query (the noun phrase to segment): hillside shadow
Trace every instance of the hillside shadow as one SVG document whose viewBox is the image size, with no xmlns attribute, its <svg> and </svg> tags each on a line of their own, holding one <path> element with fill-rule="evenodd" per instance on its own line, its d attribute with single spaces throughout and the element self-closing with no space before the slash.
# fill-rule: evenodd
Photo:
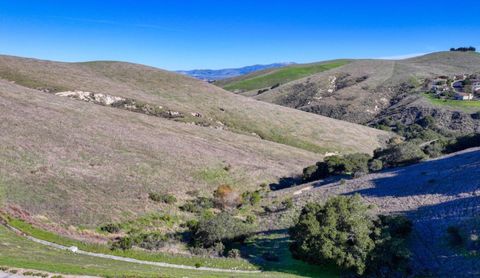
<svg viewBox="0 0 480 278">
<path fill-rule="evenodd" d="M 334 266 L 323 266 L 311 265 L 301 261 L 293 259 L 289 249 L 290 241 L 287 229 L 271 231 L 258 233 L 247 240 L 240 248 L 243 254 L 249 254 L 243 257 L 250 262 L 262 268 L 263 271 L 272 271 L 307 277 L 339 277 L 339 272 Z"/>
<path fill-rule="evenodd" d="M 405 215 L 414 222 L 415 242 L 411 242 L 411 247 L 417 254 L 416 260 L 412 262 L 417 269 L 426 269 L 433 272 L 440 277 L 451 277 L 452 271 L 461 269 L 464 277 L 476 277 L 480 271 L 480 261 L 479 257 L 480 247 L 480 243 L 473 235 L 478 235 L 478 230 L 480 226 L 480 196 L 472 196 L 448 201 L 440 202 L 436 204 L 422 206 L 416 209 L 405 212 Z M 458 236 L 454 233 L 448 232 L 452 230 L 458 230 Z"/>
<path fill-rule="evenodd" d="M 270 184 L 269 185 L 270 190 L 273 191 L 285 189 L 290 187 L 300 185 L 304 183 L 302 177 L 298 176 L 294 176 L 290 177 L 284 177 L 280 178 L 278 182 Z"/>
<path fill-rule="evenodd" d="M 284 177 L 280 179 L 277 183 L 273 183 L 269 185 L 271 191 L 276 191 L 285 189 L 310 183 L 311 182 L 306 182 L 299 176 L 293 177 Z M 341 180 L 346 180 L 351 179 L 351 176 L 347 175 L 337 175 L 335 176 L 327 177 L 327 178 L 312 182 L 312 186 L 316 187 L 328 184 L 337 182 Z"/>
<path fill-rule="evenodd" d="M 480 150 L 473 150 L 475 151 L 466 152 L 440 159 L 423 162 L 409 166 L 385 171 L 378 173 L 379 178 L 368 180 L 375 185 L 371 188 L 356 190 L 349 193 L 350 194 L 358 193 L 364 196 L 381 197 L 403 197 L 438 194 L 442 195 L 455 196 L 464 193 L 468 193 L 480 190 Z"/>
</svg>

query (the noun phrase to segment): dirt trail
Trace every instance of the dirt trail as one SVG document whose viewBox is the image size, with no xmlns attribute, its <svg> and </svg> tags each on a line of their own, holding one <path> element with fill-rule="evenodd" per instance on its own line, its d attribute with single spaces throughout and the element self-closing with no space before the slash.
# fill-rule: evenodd
<svg viewBox="0 0 480 278">
<path fill-rule="evenodd" d="M 219 272 L 234 273 L 247 273 L 252 274 L 257 273 L 261 273 L 261 271 L 256 271 L 229 269 L 225 269 L 206 267 L 199 267 L 175 264 L 160 262 L 146 261 L 130 258 L 98 253 L 89 252 L 81 250 L 79 250 L 75 247 L 71 246 L 65 246 L 43 240 L 30 236 L 26 235 L 19 230 L 9 225 L 5 226 L 18 234 L 22 234 L 28 239 L 34 242 L 57 249 L 64 250 L 71 250 L 73 249 L 72 253 L 90 256 L 93 257 L 104 258 L 119 261 L 148 265 L 171 268 L 183 269 L 203 271 Z"/>
</svg>

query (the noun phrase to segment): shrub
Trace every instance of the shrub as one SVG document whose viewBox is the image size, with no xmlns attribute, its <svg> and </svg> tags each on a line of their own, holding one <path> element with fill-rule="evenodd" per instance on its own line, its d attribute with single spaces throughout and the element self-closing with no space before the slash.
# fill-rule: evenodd
<svg viewBox="0 0 480 278">
<path fill-rule="evenodd" d="M 425 158 L 425 154 L 418 145 L 413 142 L 407 142 L 385 149 L 381 149 L 375 150 L 375 159 L 381 160 L 386 167 L 392 167 L 410 164 L 418 162 Z"/>
<path fill-rule="evenodd" d="M 445 146 L 444 142 L 440 141 L 436 141 L 438 142 L 434 142 L 426 146 L 423 150 L 425 154 L 432 158 L 435 158 L 441 156 L 443 153 Z"/>
<path fill-rule="evenodd" d="M 283 205 L 286 210 L 293 208 L 294 204 L 293 206 L 293 202 L 292 198 L 288 198 L 288 199 L 283 200 L 281 204 Z"/>
<path fill-rule="evenodd" d="M 132 248 L 134 244 L 134 239 L 131 237 L 127 237 L 129 236 L 121 238 L 113 243 L 111 247 L 112 250 L 127 250 Z"/>
<path fill-rule="evenodd" d="M 377 159 L 373 159 L 368 162 L 368 168 L 370 172 L 375 172 L 379 171 L 383 169 L 383 162 L 381 160 Z"/>
<path fill-rule="evenodd" d="M 232 249 L 228 251 L 227 256 L 229 258 L 239 258 L 241 257 L 241 253 L 239 249 Z"/>
<path fill-rule="evenodd" d="M 256 217 L 252 215 L 247 215 L 245 222 L 248 224 L 254 224 L 256 220 Z"/>
<path fill-rule="evenodd" d="M 121 228 L 119 224 L 111 223 L 107 224 L 106 224 L 100 227 L 100 230 L 104 232 L 112 233 L 116 233 L 120 232 Z"/>
<path fill-rule="evenodd" d="M 257 190 L 252 192 L 248 191 L 244 192 L 242 195 L 243 204 L 248 204 L 253 206 L 259 203 L 262 197 L 260 191 Z"/>
<path fill-rule="evenodd" d="M 379 232 L 374 234 L 375 248 L 371 253 L 367 262 L 366 277 L 408 277 L 412 274 L 409 265 L 411 253 L 408 249 L 406 241 L 412 230 L 412 222 L 404 216 L 380 216 L 376 222 Z"/>
<path fill-rule="evenodd" d="M 314 181 L 325 178 L 329 175 L 328 167 L 326 163 L 323 162 L 319 162 L 314 165 L 309 166 L 303 169 L 303 174 L 302 178 L 304 182 L 309 182 Z"/>
<path fill-rule="evenodd" d="M 303 170 L 303 181 L 308 182 L 317 180 L 325 178 L 331 175 L 335 175 L 348 174 L 353 176 L 357 173 L 368 173 L 369 168 L 368 164 L 371 158 L 368 154 L 356 153 L 343 156 L 336 156 L 338 155 L 330 156 L 325 158 L 324 162 L 319 162 L 314 165 L 307 167 Z"/>
<path fill-rule="evenodd" d="M 369 211 L 369 207 L 363 204 L 358 194 L 353 196 L 340 196 L 331 198 L 323 205 L 312 203 L 306 205 L 303 209 L 296 225 L 290 229 L 290 234 L 293 241 L 290 248 L 294 257 L 310 263 L 317 264 L 333 263 L 340 267 L 353 270 L 358 274 L 362 274 L 366 268 L 366 263 L 369 253 L 374 249 L 375 244 L 370 235 L 374 229 L 374 223 Z"/>
<path fill-rule="evenodd" d="M 211 249 L 212 249 L 213 253 L 218 256 L 222 256 L 224 252 L 225 248 L 225 246 L 222 242 L 218 242 L 214 244 Z"/>
<path fill-rule="evenodd" d="M 448 153 L 460 151 L 469 148 L 475 147 L 479 147 L 480 145 L 480 134 L 472 134 L 466 136 L 460 137 L 455 140 L 449 144 L 446 148 L 446 152 Z"/>
<path fill-rule="evenodd" d="M 433 117 L 429 115 L 428 115 L 424 117 L 417 122 L 421 127 L 425 128 L 429 128 L 434 127 L 435 123 L 435 121 Z"/>
<path fill-rule="evenodd" d="M 198 198 L 191 200 L 188 201 L 180 207 L 180 210 L 192 213 L 200 213 L 207 209 L 213 208 L 214 207 L 214 203 L 212 199 L 210 198 L 202 197 L 198 197 Z"/>
<path fill-rule="evenodd" d="M 214 192 L 214 198 L 215 204 L 219 207 L 223 209 L 228 208 L 232 208 L 237 207 L 242 203 L 242 199 L 238 192 L 234 191 L 229 185 L 220 185 Z"/>
<path fill-rule="evenodd" d="M 149 233 L 145 233 L 138 235 L 135 241 L 138 242 L 138 246 L 145 249 L 152 250 L 157 250 L 165 246 L 166 242 L 168 241 L 168 237 L 165 235 L 161 233 L 157 232 L 153 232 Z"/>
<path fill-rule="evenodd" d="M 168 204 L 172 204 L 176 202 L 177 201 L 176 197 L 170 194 L 165 194 L 155 193 L 151 192 L 150 194 L 149 192 L 149 198 L 153 201 L 158 202 L 162 202 Z"/>
<path fill-rule="evenodd" d="M 243 240 L 250 230 L 249 227 L 240 220 L 232 216 L 226 212 L 222 212 L 210 219 L 201 219 L 194 229 L 190 230 L 192 234 L 192 238 L 194 246 L 199 246 L 207 248 L 212 246 L 217 242 L 227 243 L 238 240 Z"/>
</svg>

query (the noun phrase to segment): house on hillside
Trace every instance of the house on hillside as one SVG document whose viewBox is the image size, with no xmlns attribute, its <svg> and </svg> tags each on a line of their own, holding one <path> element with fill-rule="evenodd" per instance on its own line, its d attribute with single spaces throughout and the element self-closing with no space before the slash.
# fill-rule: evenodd
<svg viewBox="0 0 480 278">
<path fill-rule="evenodd" d="M 480 80 L 474 80 L 470 81 L 472 82 L 472 92 L 475 93 L 480 93 Z"/>
<path fill-rule="evenodd" d="M 465 93 L 459 92 L 455 94 L 455 99 L 458 100 L 473 100 L 473 94 L 469 93 Z"/>
</svg>

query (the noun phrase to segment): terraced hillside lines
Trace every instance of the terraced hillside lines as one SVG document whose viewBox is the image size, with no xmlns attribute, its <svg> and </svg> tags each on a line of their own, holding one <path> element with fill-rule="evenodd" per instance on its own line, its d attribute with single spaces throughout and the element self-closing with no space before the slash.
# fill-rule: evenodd
<svg viewBox="0 0 480 278">
<path fill-rule="evenodd" d="M 167 207 L 148 202 L 148 192 L 171 193 L 182 199 L 187 191 L 194 188 L 209 195 L 217 185 L 216 180 L 204 180 L 196 178 L 198 172 L 230 164 L 230 169 L 226 174 L 239 191 L 256 188 L 261 182 L 268 182 L 291 174 L 319 158 L 318 154 L 244 135 L 179 123 L 108 107 L 100 106 L 27 89 L 10 83 L 0 82 L 0 182 L 4 205 L 17 205 L 30 213 L 44 215 L 56 221 L 74 224 L 97 224 L 110 219 L 117 219 L 125 215 L 132 215 Z"/>
<path fill-rule="evenodd" d="M 368 175 L 357 179 L 340 182 L 335 182 L 322 185 L 321 181 L 306 185 L 304 190 L 294 195 L 300 188 L 294 188 L 274 193 L 280 196 L 291 194 L 298 208 L 310 201 L 325 201 L 328 197 L 336 195 L 346 195 L 358 193 L 369 203 L 374 204 L 378 213 L 386 214 L 393 213 L 405 213 L 414 223 L 414 233 L 411 243 L 413 255 L 414 270 L 428 270 L 438 277 L 449 277 L 453 272 L 455 277 L 470 277 L 480 274 L 480 261 L 477 257 L 468 255 L 465 251 L 448 246 L 447 231 L 449 226 L 460 227 L 475 234 L 478 229 L 478 216 L 480 212 L 480 148 L 474 148 L 444 157 L 403 168 L 398 168 Z M 270 224 L 274 225 L 279 222 L 279 215 L 269 217 Z"/>
<path fill-rule="evenodd" d="M 166 71 L 135 64 L 116 62 L 94 62 L 71 64 L 37 60 L 6 56 L 0 56 L 0 77 L 26 87 L 53 92 L 78 90 L 112 95 L 163 107 L 170 110 L 182 113 L 185 117 L 175 120 L 202 125 L 206 122 L 234 132 L 259 137 L 266 140 L 288 145 L 323 154 L 330 151 L 349 152 L 355 151 L 370 152 L 380 145 L 387 133 L 330 119 L 269 104 L 262 103 L 235 95 L 205 82 Z M 337 134 L 347 139 L 342 141 L 337 140 Z M 354 137 L 358 140 L 348 140 Z M 199 115 L 194 117 L 189 115 Z"/>
<path fill-rule="evenodd" d="M 347 64 L 349 60 L 337 60 L 327 62 L 311 64 L 294 65 L 278 69 L 272 69 L 256 72 L 235 78 L 220 81 L 216 83 L 218 85 L 229 91 L 241 90 L 242 91 L 251 91 L 271 87 L 277 84 L 282 84 L 314 74 L 335 68 Z"/>
</svg>

